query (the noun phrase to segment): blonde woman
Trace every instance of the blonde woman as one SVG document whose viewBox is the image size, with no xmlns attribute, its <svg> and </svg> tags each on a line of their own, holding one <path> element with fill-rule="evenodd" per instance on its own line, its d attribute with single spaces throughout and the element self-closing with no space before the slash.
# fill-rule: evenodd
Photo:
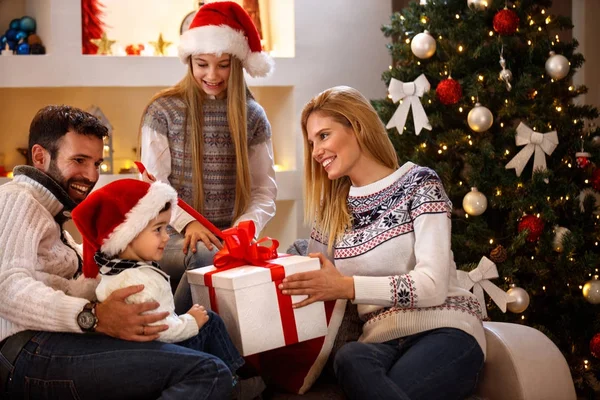
<svg viewBox="0 0 600 400">
<path fill-rule="evenodd" d="M 261 50 L 259 35 L 249 16 L 236 2 L 216 2 L 203 5 L 194 18 L 188 30 L 182 34 L 178 55 L 188 66 L 186 75 L 178 84 L 159 93 L 152 98 L 143 115 L 140 132 L 141 160 L 152 175 L 160 181 L 167 182 L 177 190 L 179 196 L 218 227 L 222 229 L 235 225 L 242 220 L 253 220 L 259 233 L 275 213 L 276 188 L 270 125 L 263 108 L 255 101 L 247 87 L 243 73 L 244 68 L 252 77 L 268 76 L 273 66 L 273 60 Z M 221 246 L 219 239 L 183 210 L 176 208 L 170 225 L 174 228 L 160 264 L 176 281 L 181 277 L 175 296 L 176 311 L 183 312 L 192 305 L 189 287 L 183 270 L 212 264 L 212 256 Z"/>
<path fill-rule="evenodd" d="M 357 305 L 360 337 L 348 338 L 351 313 L 347 312 L 342 325 L 331 323 L 322 354 L 332 353 L 334 373 L 349 399 L 463 399 L 473 391 L 484 360 L 485 342 L 480 306 L 473 294 L 459 287 L 450 244 L 451 228 L 451 204 L 437 175 L 433 170 L 408 162 L 400 166 L 384 127 L 370 103 L 357 90 L 347 87 L 333 87 L 313 98 L 304 108 L 301 119 L 305 145 L 306 217 L 315 223 L 308 250 L 322 262 L 322 270 L 293 275 L 285 279 L 281 286 L 285 294 L 310 296 L 294 306 L 301 307 L 318 300 L 339 300 L 334 312 L 344 312 L 343 301 L 348 300 Z M 343 344 L 332 351 L 333 342 Z"/>
</svg>

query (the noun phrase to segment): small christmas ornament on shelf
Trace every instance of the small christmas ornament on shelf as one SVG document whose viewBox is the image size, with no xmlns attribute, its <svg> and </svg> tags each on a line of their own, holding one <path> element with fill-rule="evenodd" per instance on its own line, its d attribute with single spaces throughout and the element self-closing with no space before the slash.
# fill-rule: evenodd
<svg viewBox="0 0 600 400">
<path fill-rule="evenodd" d="M 96 55 L 112 55 L 112 46 L 117 42 L 108 38 L 106 32 L 103 32 L 100 39 L 91 39 L 90 42 L 97 46 L 98 49 Z"/>
<path fill-rule="evenodd" d="M 422 129 L 432 130 L 432 128 L 422 105 L 420 99 L 430 89 L 430 85 L 424 74 L 421 74 L 414 82 L 403 82 L 392 78 L 389 87 L 389 96 L 394 103 L 400 102 L 396 111 L 386 126 L 387 129 L 396 128 L 399 134 L 402 135 L 410 107 L 412 107 L 413 118 L 415 133 L 418 137 Z"/>
<path fill-rule="evenodd" d="M 418 34 L 412 39 L 411 44 L 411 50 L 413 54 L 417 57 L 421 59 L 426 59 L 430 58 L 435 54 L 436 50 L 436 42 L 432 35 L 426 30 L 423 32 Z"/>
<path fill-rule="evenodd" d="M 509 9 L 506 5 L 504 9 L 497 12 L 493 19 L 493 27 L 496 32 L 500 35 L 506 36 L 509 35 L 513 35 L 516 31 L 519 25 L 520 20 L 518 16 L 514 11 Z"/>
<path fill-rule="evenodd" d="M 517 176 L 520 176 L 525 166 L 535 151 L 533 171 L 544 171 L 547 169 L 546 164 L 546 158 L 544 154 L 551 155 L 558 144 L 558 138 L 557 131 L 553 131 L 542 134 L 531 129 L 521 121 L 516 130 L 515 142 L 517 146 L 524 146 L 517 155 L 515 155 L 504 168 L 509 169 L 514 168 Z"/>
<path fill-rule="evenodd" d="M 595 305 L 600 303 L 600 281 L 598 275 L 594 275 L 592 279 L 584 284 L 582 291 L 583 296 L 587 302 Z"/>
<path fill-rule="evenodd" d="M 528 230 L 527 241 L 530 242 L 536 242 L 539 238 L 543 232 L 544 226 L 544 221 L 540 218 L 534 215 L 529 215 L 525 214 L 521 219 L 518 225 L 518 232 L 520 233 L 525 230 Z"/>
<path fill-rule="evenodd" d="M 149 43 L 154 47 L 154 55 L 157 56 L 166 56 L 167 54 L 167 49 L 171 44 L 172 46 L 172 42 L 166 41 L 164 39 L 162 33 L 160 33 L 157 41 Z"/>
<path fill-rule="evenodd" d="M 528 307 L 530 303 L 530 298 L 528 294 L 524 289 L 519 287 L 514 284 L 510 284 L 510 289 L 506 292 L 511 298 L 513 300 L 507 303 L 507 309 L 513 313 L 517 313 L 518 314 L 524 312 Z"/>
<path fill-rule="evenodd" d="M 486 196 L 482 193 L 478 191 L 477 187 L 472 187 L 470 192 L 465 195 L 462 202 L 463 208 L 469 215 L 474 216 L 478 216 L 482 214 L 486 211 L 487 207 L 487 200 Z"/>
<path fill-rule="evenodd" d="M 490 258 L 494 263 L 499 264 L 507 260 L 507 252 L 505 248 L 501 245 L 497 245 L 490 253 Z"/>
<path fill-rule="evenodd" d="M 493 115 L 489 109 L 483 106 L 477 101 L 474 108 L 469 111 L 467 119 L 469 127 L 474 131 L 479 133 L 487 131 L 493 124 Z"/>
<path fill-rule="evenodd" d="M 550 51 L 549 56 L 545 64 L 545 69 L 549 76 L 555 80 L 560 80 L 566 77 L 570 70 L 570 64 L 567 58 L 562 55 L 558 54 L 557 55 L 554 51 Z"/>
<path fill-rule="evenodd" d="M 5 56 L 15 55 L 45 54 L 45 49 L 39 36 L 35 34 L 37 26 L 35 19 L 28 16 L 24 16 L 19 19 L 14 19 L 10 22 L 9 26 L 4 35 L 0 36 L 0 53 Z"/>
<path fill-rule="evenodd" d="M 460 83 L 456 80 L 455 80 L 450 76 L 446 79 L 441 81 L 438 85 L 436 89 L 436 95 L 440 102 L 445 105 L 452 105 L 457 104 L 460 100 L 462 96 L 462 89 Z"/>
<path fill-rule="evenodd" d="M 555 235 L 553 241 L 553 249 L 557 252 L 561 253 L 564 249 L 563 242 L 565 235 L 569 234 L 572 232 L 570 230 L 564 227 L 559 226 L 555 226 L 554 231 Z"/>
<path fill-rule="evenodd" d="M 467 0 L 467 4 L 469 8 L 479 11 L 484 10 L 488 7 L 489 3 L 488 0 Z"/>
<path fill-rule="evenodd" d="M 145 46 L 142 44 L 131 44 L 125 47 L 125 51 L 127 55 L 140 56 L 142 51 L 145 50 Z"/>
</svg>

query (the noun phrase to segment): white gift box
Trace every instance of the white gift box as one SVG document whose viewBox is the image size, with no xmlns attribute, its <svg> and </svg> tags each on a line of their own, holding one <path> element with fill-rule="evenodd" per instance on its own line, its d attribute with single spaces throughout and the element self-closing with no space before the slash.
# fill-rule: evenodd
<svg viewBox="0 0 600 400">
<path fill-rule="evenodd" d="M 286 343 L 277 294 L 276 284 L 272 281 L 270 268 L 247 265 L 212 274 L 212 285 L 215 291 L 218 313 L 223 320 L 231 337 L 239 352 L 245 356 L 285 346 L 293 343 Z M 295 320 L 298 342 L 325 336 L 327 330 L 324 302 L 316 302 L 307 306 L 291 310 Z M 214 265 L 187 271 L 187 277 L 191 287 L 193 302 L 211 309 L 209 289 L 205 284 L 204 274 L 215 270 Z M 301 272 L 321 269 L 319 259 L 300 256 L 288 256 L 269 260 L 269 263 L 283 266 L 286 276 Z M 298 303 L 308 296 L 291 296 L 291 303 Z"/>
</svg>

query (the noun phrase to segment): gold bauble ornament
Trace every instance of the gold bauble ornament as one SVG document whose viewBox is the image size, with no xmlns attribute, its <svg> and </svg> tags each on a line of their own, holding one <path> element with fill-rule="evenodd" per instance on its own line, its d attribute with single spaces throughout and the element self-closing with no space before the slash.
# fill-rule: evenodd
<svg viewBox="0 0 600 400">
<path fill-rule="evenodd" d="M 489 109 L 483 106 L 479 103 L 476 103 L 474 108 L 469 111 L 467 119 L 469 127 L 474 131 L 479 133 L 487 131 L 493 124 L 493 115 Z"/>
<path fill-rule="evenodd" d="M 469 215 L 474 216 L 482 215 L 481 214 L 486 211 L 487 207 L 487 198 L 483 193 L 479 192 L 477 187 L 471 188 L 471 192 L 467 193 L 463 199 L 463 208 Z"/>
<path fill-rule="evenodd" d="M 570 65 L 568 59 L 562 55 L 556 54 L 551 50 L 550 55 L 545 64 L 545 68 L 547 72 L 553 80 L 558 80 L 562 79 L 567 76 L 570 70 Z"/>
<path fill-rule="evenodd" d="M 592 279 L 584 284 L 582 291 L 584 297 L 589 303 L 594 304 L 600 304 L 600 281 L 598 275 L 595 275 Z"/>
<path fill-rule="evenodd" d="M 417 57 L 421 59 L 427 59 L 431 57 L 435 54 L 436 50 L 436 42 L 432 35 L 426 30 L 423 32 L 418 34 L 412 39 L 411 44 L 411 50 L 413 54 Z"/>
</svg>

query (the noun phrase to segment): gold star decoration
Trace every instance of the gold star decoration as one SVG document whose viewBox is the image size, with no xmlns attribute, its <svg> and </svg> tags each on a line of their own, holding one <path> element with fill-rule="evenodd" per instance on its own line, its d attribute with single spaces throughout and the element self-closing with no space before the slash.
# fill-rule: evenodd
<svg viewBox="0 0 600 400">
<path fill-rule="evenodd" d="M 159 36 L 158 41 L 154 42 L 150 42 L 150 43 L 154 48 L 154 55 L 157 56 L 163 56 L 167 55 L 166 52 L 167 47 L 171 45 L 172 43 L 173 42 L 164 41 L 162 33 L 160 33 Z"/>
<path fill-rule="evenodd" d="M 114 40 L 109 40 L 105 32 L 104 31 L 100 39 L 90 39 L 90 42 L 97 46 L 98 48 L 97 53 L 95 54 L 102 55 L 112 55 L 112 51 L 111 46 L 117 42 Z"/>
</svg>

